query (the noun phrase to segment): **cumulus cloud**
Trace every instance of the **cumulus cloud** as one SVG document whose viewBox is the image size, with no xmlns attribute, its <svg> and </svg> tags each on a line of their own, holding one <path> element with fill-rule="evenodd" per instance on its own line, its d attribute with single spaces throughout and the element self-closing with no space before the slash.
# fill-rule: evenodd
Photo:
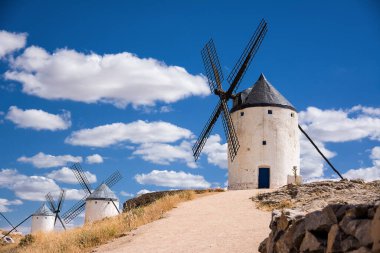
<svg viewBox="0 0 380 253">
<path fill-rule="evenodd" d="M 151 191 L 146 189 L 143 189 L 139 191 L 136 193 L 136 196 L 139 196 L 147 193 L 151 193 L 155 191 Z"/>
<path fill-rule="evenodd" d="M 120 194 L 121 196 L 128 197 L 130 198 L 134 196 L 134 194 L 123 191 L 121 191 Z"/>
<path fill-rule="evenodd" d="M 47 174 L 46 173 L 46 177 L 53 179 L 56 181 L 66 183 L 72 184 L 76 184 L 79 182 L 78 181 L 74 174 L 69 168 L 65 167 L 62 168 L 58 170 L 55 170 Z M 97 180 L 96 175 L 93 174 L 88 171 L 84 171 L 84 174 L 87 178 L 90 184 L 91 183 L 95 183 Z"/>
<path fill-rule="evenodd" d="M 47 193 L 51 191 L 59 191 L 58 185 L 51 179 L 45 177 L 39 176 L 28 176 L 21 174 L 19 174 L 17 170 L 11 169 L 4 169 L 0 171 L 0 187 L 9 189 L 14 191 L 15 195 L 20 198 L 25 200 L 40 201 L 44 201 Z"/>
<path fill-rule="evenodd" d="M 372 148 L 370 157 L 372 160 L 372 165 L 371 167 L 367 167 L 355 169 L 352 169 L 348 171 L 342 175 L 346 178 L 353 179 L 362 179 L 366 181 L 380 180 L 380 146 L 379 146 Z"/>
<path fill-rule="evenodd" d="M 0 33 L 0 59 L 7 55 L 12 53 L 17 50 L 25 47 L 27 34 L 25 33 L 14 33 L 1 30 Z"/>
<path fill-rule="evenodd" d="M 5 188 L 13 191 L 17 197 L 24 200 L 37 201 L 45 201 L 45 196 L 48 192 L 52 192 L 55 197 L 60 191 L 60 188 L 53 179 L 42 176 L 32 175 L 34 176 L 28 176 L 20 173 L 15 169 L 0 169 L 0 188 Z M 66 194 L 66 200 L 75 200 L 83 198 L 84 192 L 80 190 L 72 189 L 65 189 L 67 193 Z"/>
<path fill-rule="evenodd" d="M 42 110 L 31 109 L 25 110 L 20 109 L 16 106 L 11 106 L 5 118 L 15 123 L 17 127 L 24 128 L 31 128 L 37 130 L 51 130 L 49 131 L 65 130 L 71 126 L 71 114 L 67 111 L 63 111 L 63 113 L 58 115 L 48 113 Z"/>
<path fill-rule="evenodd" d="M 11 62 L 11 69 L 5 73 L 5 79 L 21 82 L 24 93 L 52 100 L 65 99 L 88 103 L 94 103 L 98 102 L 109 103 L 122 108 L 131 103 L 134 107 L 145 106 L 151 106 L 159 102 L 172 103 L 190 96 L 204 96 L 210 94 L 205 78 L 200 75 L 191 75 L 184 68 L 177 66 L 168 66 L 164 63 L 152 58 L 141 58 L 128 52 L 100 55 L 93 53 L 87 54 L 67 49 L 58 49 L 53 54 L 40 47 L 30 46 L 21 55 Z"/>
<path fill-rule="evenodd" d="M 88 164 L 103 163 L 103 157 L 101 155 L 97 154 L 94 154 L 86 157 L 86 161 Z"/>
<path fill-rule="evenodd" d="M 380 115 L 373 114 L 371 115 L 364 113 L 352 113 L 358 111 L 349 109 L 347 110 L 324 110 L 314 107 L 308 107 L 307 110 L 299 113 L 300 124 L 305 126 L 309 134 L 318 140 L 324 142 L 344 142 L 358 140 L 365 138 L 368 138 L 372 140 L 380 140 Z M 380 110 L 380 108 L 371 108 L 372 111 Z"/>
<path fill-rule="evenodd" d="M 349 141 L 355 141 L 367 138 L 373 140 L 380 140 L 380 108 L 368 107 L 359 105 L 348 109 L 334 109 L 324 110 L 314 107 L 308 107 L 306 111 L 301 111 L 299 114 L 300 123 L 305 130 L 310 135 L 317 145 L 328 158 L 332 158 L 338 154 L 325 148 L 326 144 L 331 143 L 341 143 Z M 324 178 L 324 171 L 329 170 L 326 166 L 323 159 L 305 138 L 301 135 L 301 173 L 307 180 L 320 178 Z"/>
<path fill-rule="evenodd" d="M 221 144 L 221 137 L 217 134 L 213 135 L 211 135 L 208 139 L 203 149 L 203 154 L 207 155 L 207 159 L 208 163 L 212 164 L 221 168 L 225 169 L 228 167 L 227 152 L 227 143 Z"/>
<path fill-rule="evenodd" d="M 46 168 L 64 166 L 68 163 L 78 163 L 82 162 L 82 157 L 78 156 L 66 155 L 53 156 L 55 155 L 44 154 L 43 152 L 39 152 L 39 153 L 31 157 L 29 157 L 23 156 L 17 159 L 17 161 L 25 163 L 30 163 L 37 168 Z"/>
<path fill-rule="evenodd" d="M 187 141 L 183 141 L 180 145 L 174 145 L 162 143 L 148 143 L 140 145 L 132 154 L 135 155 L 141 156 L 143 160 L 152 162 L 156 164 L 167 165 L 174 162 L 182 162 L 186 163 L 188 167 L 192 168 L 196 168 L 197 166 L 192 155 L 191 148 L 191 143 Z"/>
<path fill-rule="evenodd" d="M 168 187 L 181 188 L 207 188 L 211 186 L 211 184 L 205 180 L 203 176 L 199 175 L 195 175 L 181 171 L 180 172 L 164 170 L 154 170 L 147 174 L 139 174 L 135 175 L 135 179 L 138 183 L 146 185 L 152 185 Z"/>
<path fill-rule="evenodd" d="M 13 211 L 10 208 L 10 206 L 15 205 L 20 205 L 24 203 L 22 201 L 17 199 L 15 200 L 10 200 L 2 198 L 0 198 L 0 212 L 8 212 Z"/>
<path fill-rule="evenodd" d="M 193 134 L 188 130 L 169 123 L 160 121 L 154 122 L 147 122 L 140 120 L 126 124 L 127 123 L 116 123 L 104 125 L 89 129 L 84 129 L 73 132 L 70 136 L 65 139 L 65 142 L 72 145 L 98 147 L 105 147 L 127 141 L 134 143 L 170 142 L 174 142 L 180 139 L 189 137 Z"/>
</svg>

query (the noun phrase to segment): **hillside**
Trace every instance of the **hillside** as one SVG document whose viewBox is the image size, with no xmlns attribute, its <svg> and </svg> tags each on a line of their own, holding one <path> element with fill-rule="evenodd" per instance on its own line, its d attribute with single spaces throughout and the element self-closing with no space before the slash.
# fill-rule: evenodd
<svg viewBox="0 0 380 253">
<path fill-rule="evenodd" d="M 287 185 L 282 187 L 275 191 L 268 193 L 263 193 L 252 197 L 252 200 L 258 204 L 258 207 L 264 210 L 271 210 L 285 208 L 296 208 L 301 210 L 310 212 L 311 211 L 321 209 L 329 204 L 373 204 L 377 201 L 380 201 L 380 181 L 365 182 L 361 180 L 342 180 L 340 181 L 322 181 L 299 185 Z"/>
</svg>

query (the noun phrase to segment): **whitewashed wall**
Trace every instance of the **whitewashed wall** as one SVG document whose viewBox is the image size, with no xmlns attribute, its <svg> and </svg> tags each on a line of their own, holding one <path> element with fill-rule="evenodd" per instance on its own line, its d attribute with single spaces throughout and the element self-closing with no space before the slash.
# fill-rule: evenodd
<svg viewBox="0 0 380 253">
<path fill-rule="evenodd" d="M 34 216 L 33 214 L 32 219 L 31 233 L 42 232 L 46 232 L 53 231 L 54 229 L 54 224 L 55 216 Z"/>
<path fill-rule="evenodd" d="M 92 222 L 98 220 L 100 220 L 107 217 L 110 217 L 118 215 L 118 212 L 112 202 L 113 201 L 105 200 L 88 200 L 86 201 L 85 214 L 85 222 Z M 114 202 L 119 209 L 119 201 L 114 201 Z"/>
<path fill-rule="evenodd" d="M 287 184 L 287 176 L 293 174 L 292 170 L 293 166 L 297 166 L 298 175 L 300 171 L 300 152 L 299 141 L 298 118 L 297 113 L 289 109 L 277 107 L 251 107 L 236 111 L 231 114 L 232 120 L 239 140 L 240 148 L 233 162 L 229 157 L 228 172 L 228 189 L 234 190 L 258 188 L 258 168 L 263 167 L 270 168 L 270 188 L 277 188 Z M 272 114 L 268 114 L 268 110 L 272 110 Z M 265 139 L 266 145 L 261 144 Z M 241 116 L 241 112 L 244 112 L 244 116 Z M 293 112 L 293 117 L 290 116 Z"/>
</svg>

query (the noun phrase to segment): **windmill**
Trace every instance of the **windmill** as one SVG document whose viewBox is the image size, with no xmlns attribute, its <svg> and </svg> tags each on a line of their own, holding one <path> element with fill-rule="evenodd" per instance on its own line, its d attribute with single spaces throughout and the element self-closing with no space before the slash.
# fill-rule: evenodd
<svg viewBox="0 0 380 253">
<path fill-rule="evenodd" d="M 59 214 L 61 211 L 63 203 L 65 198 L 65 194 L 66 194 L 65 190 L 61 190 L 57 203 L 55 202 L 53 197 L 51 193 L 49 192 L 45 197 L 47 202 L 50 206 L 50 208 L 53 212 L 55 214 L 54 225 L 56 224 L 58 218 L 63 228 L 66 230 L 66 228 Z"/>
<path fill-rule="evenodd" d="M 193 156 L 197 161 L 220 114 L 222 114 L 222 122 L 228 145 L 228 189 L 275 188 L 289 183 L 294 178 L 292 171 L 298 170 L 300 162 L 299 130 L 303 133 L 313 146 L 339 177 L 344 178 L 340 174 L 298 123 L 298 117 L 297 112 L 293 105 L 274 88 L 262 73 L 259 78 L 253 86 L 241 92 L 237 92 L 238 87 L 253 58 L 258 50 L 268 30 L 268 26 L 265 20 L 261 20 L 260 24 L 252 36 L 238 61 L 227 78 L 229 85 L 227 91 L 223 90 L 222 83 L 224 79 L 214 44 L 212 38 L 204 47 L 201 52 L 206 74 L 211 92 L 218 96 L 219 101 L 193 147 Z M 227 104 L 230 99 L 233 100 L 233 106 L 230 111 Z"/>
<path fill-rule="evenodd" d="M 88 213 L 86 209 L 86 212 L 86 216 L 84 220 L 93 221 L 92 216 L 93 218 L 94 215 L 95 219 L 99 219 L 115 215 L 115 213 L 120 213 L 118 206 L 118 201 L 116 197 L 110 189 L 111 187 L 121 180 L 122 176 L 118 170 L 111 175 L 104 181 L 93 191 L 90 184 L 88 179 L 81 167 L 79 163 L 74 163 L 70 168 L 74 174 L 85 193 L 85 196 L 73 206 L 66 212 L 62 216 L 63 220 L 67 223 L 71 222 L 75 218 L 84 211 L 87 205 L 91 208 L 92 211 Z M 104 203 L 105 205 L 101 211 L 100 208 L 92 208 L 92 204 L 97 205 Z M 112 203 L 112 206 L 108 205 Z"/>
<path fill-rule="evenodd" d="M 38 231 L 47 232 L 54 230 L 54 222 L 55 214 L 47 207 L 46 203 L 43 203 L 35 212 L 31 214 L 14 227 L 9 231 L 1 238 L 3 238 L 7 236 L 28 220 L 29 218 L 33 218 L 32 219 L 31 233 L 38 232 Z"/>
</svg>

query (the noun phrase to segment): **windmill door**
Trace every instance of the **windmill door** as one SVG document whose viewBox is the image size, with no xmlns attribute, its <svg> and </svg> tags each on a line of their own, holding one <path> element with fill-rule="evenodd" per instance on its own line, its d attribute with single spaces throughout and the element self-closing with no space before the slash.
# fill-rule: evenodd
<svg viewBox="0 0 380 253">
<path fill-rule="evenodd" d="M 269 188 L 270 186 L 270 169 L 268 168 L 259 168 L 259 177 L 258 188 Z"/>
</svg>

